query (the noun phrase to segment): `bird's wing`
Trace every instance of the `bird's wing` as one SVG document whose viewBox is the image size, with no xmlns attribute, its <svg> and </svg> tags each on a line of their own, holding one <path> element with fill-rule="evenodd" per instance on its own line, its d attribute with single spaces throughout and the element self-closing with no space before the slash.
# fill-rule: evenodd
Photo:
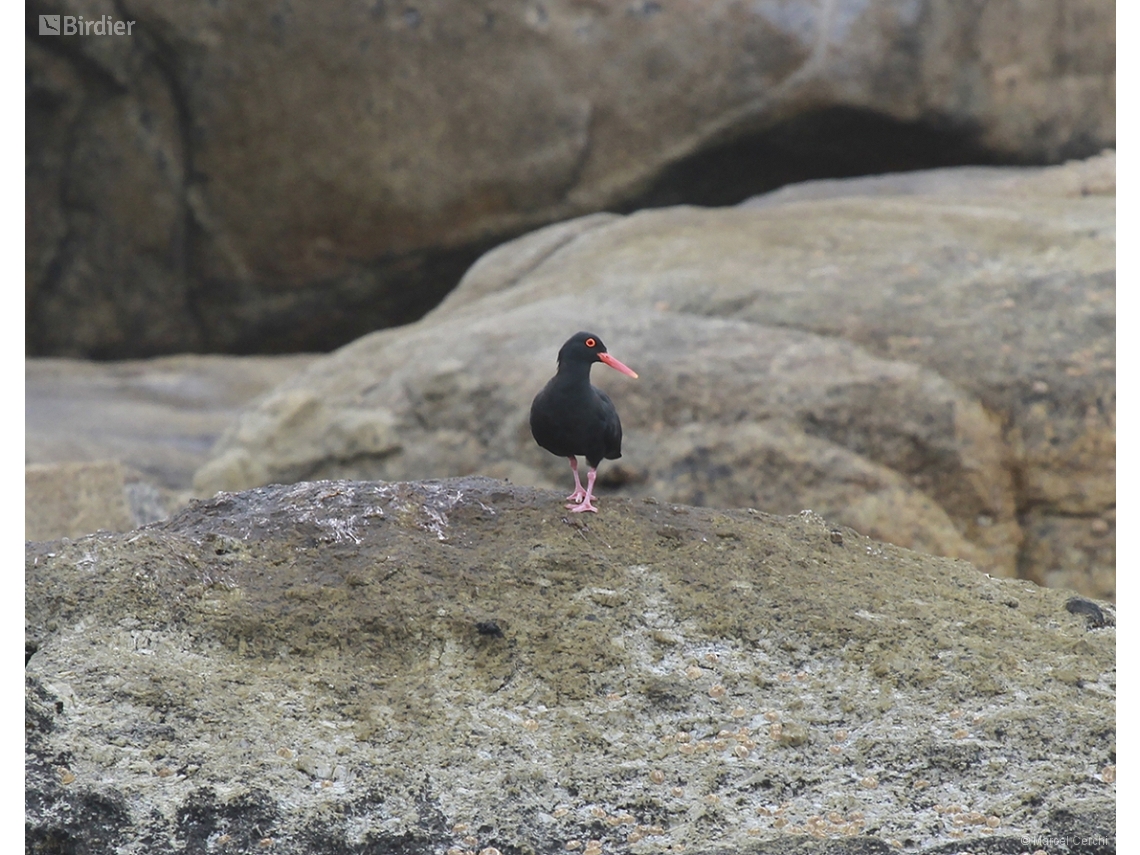
<svg viewBox="0 0 1140 855">
<path fill-rule="evenodd" d="M 595 392 L 604 405 L 600 410 L 604 415 L 604 434 L 605 456 L 610 459 L 616 459 L 621 456 L 622 429 L 619 417 L 611 399 L 605 392 L 594 387 Z"/>
</svg>

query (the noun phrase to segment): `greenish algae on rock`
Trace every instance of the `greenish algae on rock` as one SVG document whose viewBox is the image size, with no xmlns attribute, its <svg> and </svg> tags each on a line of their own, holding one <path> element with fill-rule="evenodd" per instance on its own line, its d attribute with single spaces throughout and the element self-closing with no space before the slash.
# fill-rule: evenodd
<svg viewBox="0 0 1140 855">
<path fill-rule="evenodd" d="M 1115 852 L 1115 626 L 1066 609 L 1066 593 L 989 577 L 962 563 L 874 542 L 808 513 L 787 517 L 603 497 L 598 515 L 570 515 L 558 495 L 479 477 L 429 482 L 314 482 L 221 495 L 139 531 L 27 546 L 27 851 L 53 851 L 59 843 L 108 851 L 458 852 L 749 852 L 1004 851 L 1043 837 L 1104 840 L 1083 852 Z"/>
</svg>

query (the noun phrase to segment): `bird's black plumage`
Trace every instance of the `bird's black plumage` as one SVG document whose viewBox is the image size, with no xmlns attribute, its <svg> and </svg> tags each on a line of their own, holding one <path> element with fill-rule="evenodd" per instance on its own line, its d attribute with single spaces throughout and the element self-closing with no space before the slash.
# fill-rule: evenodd
<svg viewBox="0 0 1140 855">
<path fill-rule="evenodd" d="M 557 373 L 536 396 L 532 404 L 530 416 L 531 431 L 538 445 L 554 454 L 569 458 L 577 487 L 569 498 L 577 503 L 567 506 L 576 511 L 596 511 L 592 504 L 592 490 L 598 464 L 604 459 L 617 459 L 621 457 L 622 427 L 614 404 L 608 395 L 590 383 L 590 369 L 595 362 L 601 362 L 633 377 L 638 375 L 609 354 L 599 336 L 586 332 L 579 332 L 568 340 L 559 351 Z M 577 472 L 577 455 L 584 455 L 590 467 L 587 490 L 583 490 Z"/>
<path fill-rule="evenodd" d="M 589 464 L 596 467 L 602 459 L 617 459 L 621 457 L 622 428 L 619 417 L 611 399 L 607 394 L 590 383 L 590 369 L 595 359 L 592 350 L 585 347 L 584 340 L 600 341 L 595 337 L 579 334 L 560 350 L 558 372 L 533 400 L 530 416 L 532 434 L 539 445 L 554 454 L 565 457 L 583 455 Z"/>
</svg>

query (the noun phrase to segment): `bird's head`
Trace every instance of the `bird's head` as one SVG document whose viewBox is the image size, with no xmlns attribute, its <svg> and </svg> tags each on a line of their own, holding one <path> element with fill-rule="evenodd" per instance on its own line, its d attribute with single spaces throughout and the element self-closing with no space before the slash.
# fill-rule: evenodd
<svg viewBox="0 0 1140 855">
<path fill-rule="evenodd" d="M 618 371 L 634 378 L 638 378 L 638 374 L 608 353 L 602 340 L 595 334 L 583 331 L 576 334 L 566 341 L 560 350 L 558 356 L 559 367 L 566 363 L 577 363 L 589 365 L 595 362 L 601 362 Z"/>
</svg>

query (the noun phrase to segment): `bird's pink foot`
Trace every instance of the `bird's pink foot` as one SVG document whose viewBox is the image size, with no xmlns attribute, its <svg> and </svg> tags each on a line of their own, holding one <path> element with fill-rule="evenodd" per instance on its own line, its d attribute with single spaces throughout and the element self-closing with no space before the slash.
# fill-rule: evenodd
<svg viewBox="0 0 1140 855">
<path fill-rule="evenodd" d="M 566 506 L 571 512 L 578 513 L 587 511 L 597 513 L 597 509 L 592 503 L 593 493 L 593 489 L 596 477 L 596 469 L 591 467 L 588 473 L 586 489 L 580 501 L 576 504 Z M 575 473 L 577 488 L 581 488 L 580 482 L 577 481 L 577 474 L 575 465 Z"/>
<path fill-rule="evenodd" d="M 570 465 L 573 473 L 575 484 L 575 489 L 566 499 L 576 504 L 581 503 L 587 496 L 587 490 L 583 488 L 579 477 L 576 457 L 569 457 Z M 572 507 L 568 504 L 567 507 Z"/>
</svg>

